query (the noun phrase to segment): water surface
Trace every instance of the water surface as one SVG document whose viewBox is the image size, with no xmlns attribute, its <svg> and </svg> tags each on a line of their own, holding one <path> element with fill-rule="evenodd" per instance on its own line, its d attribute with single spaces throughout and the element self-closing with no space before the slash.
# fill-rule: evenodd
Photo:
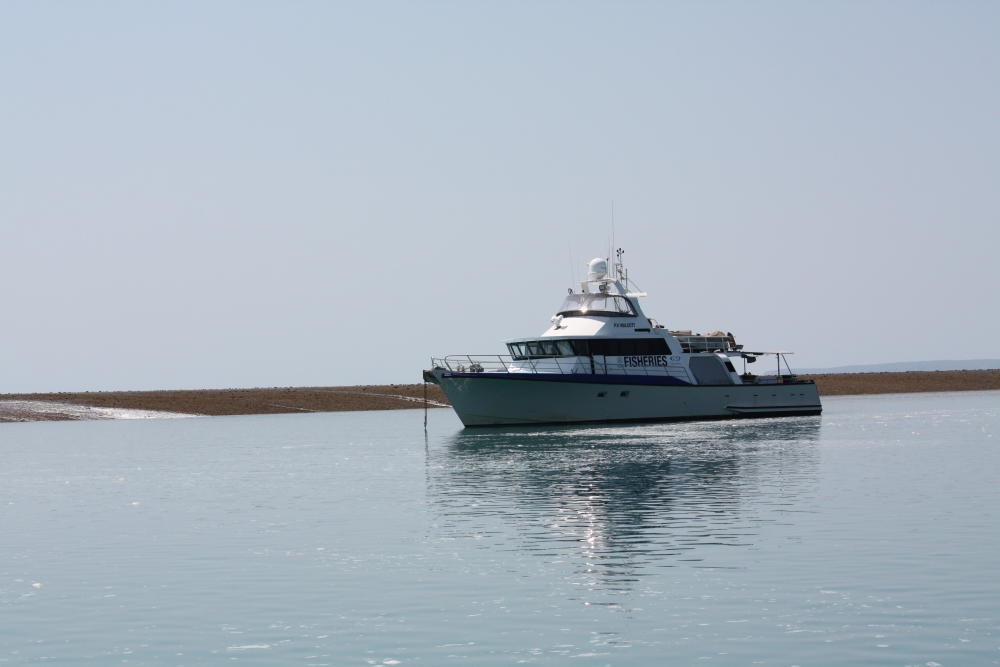
<svg viewBox="0 0 1000 667">
<path fill-rule="evenodd" d="M 967 393 L 826 398 L 823 417 L 617 427 L 463 430 L 451 411 L 432 411 L 426 438 L 422 411 L 280 415 L 174 420 L 8 424 L 0 426 L 0 664 L 254 665 L 449 664 L 980 665 L 1000 663 L 998 432 L 1000 392 Z"/>
</svg>

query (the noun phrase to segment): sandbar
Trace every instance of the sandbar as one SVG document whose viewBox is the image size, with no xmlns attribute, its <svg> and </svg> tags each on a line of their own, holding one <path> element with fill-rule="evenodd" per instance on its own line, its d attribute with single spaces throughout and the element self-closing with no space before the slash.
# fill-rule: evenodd
<svg viewBox="0 0 1000 667">
<path fill-rule="evenodd" d="M 448 401 L 437 385 L 413 384 L 314 387 L 291 387 L 134 391 L 70 392 L 0 395 L 0 422 L 26 421 L 203 416 L 410 409 L 430 408 L 448 407 Z M 821 396 L 984 390 L 1000 390 L 1000 369 L 986 370 L 821 374 L 807 376 L 816 381 Z"/>
</svg>

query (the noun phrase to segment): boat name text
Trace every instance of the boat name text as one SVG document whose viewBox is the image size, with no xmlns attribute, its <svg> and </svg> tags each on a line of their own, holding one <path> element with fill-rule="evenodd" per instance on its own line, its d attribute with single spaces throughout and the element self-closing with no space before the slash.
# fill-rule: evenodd
<svg viewBox="0 0 1000 667">
<path fill-rule="evenodd" d="M 637 355 L 633 356 L 623 356 L 623 365 L 626 367 L 647 367 L 652 366 L 663 367 L 668 366 L 668 359 L 667 355 Z"/>
</svg>

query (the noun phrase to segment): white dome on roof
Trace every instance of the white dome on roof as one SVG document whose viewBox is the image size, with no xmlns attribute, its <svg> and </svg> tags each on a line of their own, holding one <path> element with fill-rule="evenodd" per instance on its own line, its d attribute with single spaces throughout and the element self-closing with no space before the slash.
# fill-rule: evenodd
<svg viewBox="0 0 1000 667">
<path fill-rule="evenodd" d="M 604 279 L 607 275 L 607 261 L 602 258 L 593 258 L 588 264 L 588 268 L 589 280 L 594 281 Z"/>
</svg>

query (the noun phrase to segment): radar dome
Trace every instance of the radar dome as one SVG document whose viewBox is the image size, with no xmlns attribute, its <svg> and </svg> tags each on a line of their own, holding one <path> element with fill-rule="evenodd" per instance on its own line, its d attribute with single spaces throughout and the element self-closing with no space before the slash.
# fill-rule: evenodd
<svg viewBox="0 0 1000 667">
<path fill-rule="evenodd" d="M 589 281 L 603 280 L 607 275 L 607 260 L 600 258 L 593 258 L 588 264 Z"/>
</svg>

